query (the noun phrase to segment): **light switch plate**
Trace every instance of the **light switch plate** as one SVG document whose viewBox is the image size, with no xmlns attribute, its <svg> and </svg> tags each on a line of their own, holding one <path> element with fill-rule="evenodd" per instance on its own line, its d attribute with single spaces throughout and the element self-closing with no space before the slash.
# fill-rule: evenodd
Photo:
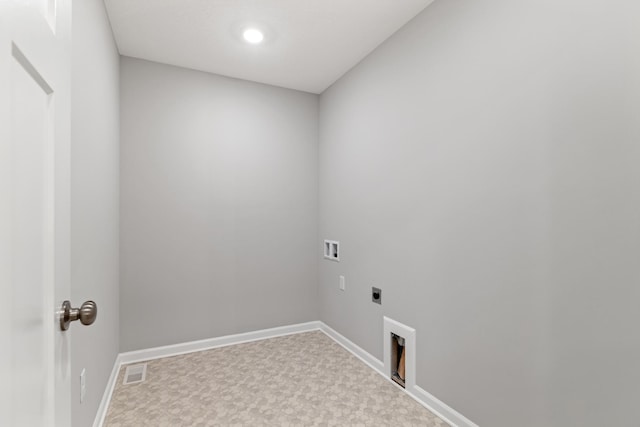
<svg viewBox="0 0 640 427">
<path fill-rule="evenodd" d="M 345 281 L 345 277 L 341 275 L 340 277 L 339 275 L 339 286 L 340 290 L 345 291 L 346 287 Z"/>
</svg>

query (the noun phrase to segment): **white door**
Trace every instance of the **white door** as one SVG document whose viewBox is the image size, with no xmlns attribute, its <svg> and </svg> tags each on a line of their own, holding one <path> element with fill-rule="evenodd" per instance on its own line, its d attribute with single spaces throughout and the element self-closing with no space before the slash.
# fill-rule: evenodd
<svg viewBox="0 0 640 427">
<path fill-rule="evenodd" d="M 69 297 L 69 128 L 70 40 L 71 0 L 0 0 L 0 313 L 0 426 L 70 426 L 69 332 L 60 331 L 58 317 L 60 304 Z"/>
</svg>

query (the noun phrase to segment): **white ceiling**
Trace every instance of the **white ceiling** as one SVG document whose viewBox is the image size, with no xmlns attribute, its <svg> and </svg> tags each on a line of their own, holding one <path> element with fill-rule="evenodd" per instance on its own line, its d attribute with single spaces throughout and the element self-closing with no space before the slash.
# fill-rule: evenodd
<svg viewBox="0 0 640 427">
<path fill-rule="evenodd" d="M 284 87 L 315 93 L 322 92 L 387 38 L 434 0 L 105 0 L 118 48 L 123 55 Z M 265 40 L 261 45 L 249 45 L 242 40 L 241 32 L 248 26 L 258 27 L 266 33 Z"/>
</svg>

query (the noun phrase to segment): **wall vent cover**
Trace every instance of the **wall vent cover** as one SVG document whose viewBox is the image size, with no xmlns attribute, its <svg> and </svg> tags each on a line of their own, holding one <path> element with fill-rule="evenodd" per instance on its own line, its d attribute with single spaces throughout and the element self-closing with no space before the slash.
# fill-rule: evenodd
<svg viewBox="0 0 640 427">
<path fill-rule="evenodd" d="M 125 373 L 124 378 L 123 384 L 125 385 L 139 383 L 145 381 L 146 377 L 147 364 L 140 364 L 127 366 Z"/>
</svg>

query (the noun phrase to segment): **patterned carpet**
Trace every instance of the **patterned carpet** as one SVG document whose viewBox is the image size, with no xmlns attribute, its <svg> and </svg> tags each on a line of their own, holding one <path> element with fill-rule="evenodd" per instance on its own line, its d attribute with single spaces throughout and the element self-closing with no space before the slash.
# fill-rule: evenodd
<svg viewBox="0 0 640 427">
<path fill-rule="evenodd" d="M 410 426 L 440 427 L 448 425 L 438 418 L 324 334 L 318 331 L 286 336 L 149 361 L 145 381 L 137 384 L 123 385 L 125 366 L 120 371 L 105 423 L 107 427 L 180 426 Z"/>
</svg>

